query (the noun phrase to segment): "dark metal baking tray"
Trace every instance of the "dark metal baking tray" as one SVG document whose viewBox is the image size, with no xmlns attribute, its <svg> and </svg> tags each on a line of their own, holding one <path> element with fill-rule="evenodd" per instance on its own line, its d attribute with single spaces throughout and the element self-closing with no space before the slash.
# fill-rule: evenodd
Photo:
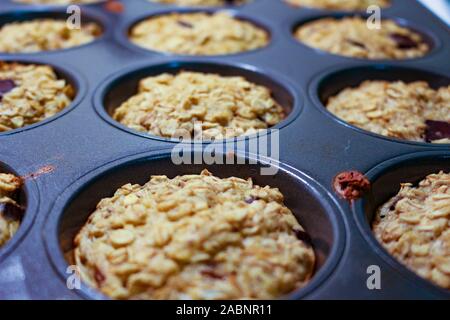
<svg viewBox="0 0 450 320">
<path fill-rule="evenodd" d="M 27 209 L 21 228 L 14 238 L 0 249 L 0 299 L 61 299 L 106 298 L 97 292 L 83 285 L 80 290 L 69 290 L 66 285 L 68 263 L 64 258 L 64 253 L 70 253 L 73 236 L 100 198 L 110 195 L 118 187 L 127 182 L 144 183 L 152 173 L 173 175 L 198 172 L 206 166 L 218 176 L 253 177 L 257 183 L 278 186 L 286 196 L 286 201 L 309 233 L 319 259 L 315 276 L 309 285 L 284 298 L 298 299 L 450 299 L 450 293 L 420 278 L 393 259 L 376 241 L 370 231 L 370 220 L 376 207 L 398 191 L 400 182 L 415 182 L 432 172 L 450 169 L 450 146 L 409 142 L 383 137 L 360 130 L 342 122 L 325 110 L 322 101 L 342 88 L 355 85 L 366 79 L 426 80 L 434 87 L 450 84 L 450 29 L 417 1 L 393 0 L 392 6 L 382 10 L 382 17 L 394 19 L 422 33 L 432 45 L 432 51 L 423 58 L 397 61 L 372 61 L 336 56 L 307 47 L 293 39 L 292 30 L 297 24 L 319 17 L 349 14 L 328 11 L 293 7 L 279 0 L 255 0 L 246 5 L 227 8 L 238 17 L 249 20 L 266 28 L 271 34 L 270 45 L 260 50 L 224 56 L 200 57 L 181 56 L 143 50 L 126 40 L 129 27 L 146 16 L 172 11 L 186 11 L 181 8 L 151 3 L 145 0 L 124 0 L 125 11 L 117 14 L 103 9 L 103 4 L 82 6 L 82 19 L 98 21 L 104 28 L 103 36 L 91 44 L 62 51 L 27 54 L 0 54 L 0 60 L 50 64 L 77 89 L 77 96 L 71 106 L 50 119 L 21 129 L 0 133 L 0 167 L 22 176 L 38 173 L 26 180 L 21 198 Z M 242 75 L 271 89 L 276 97 L 286 108 L 288 118 L 278 125 L 280 137 L 279 172 L 274 176 L 262 176 L 258 169 L 268 159 L 260 158 L 258 164 L 236 165 L 174 165 L 170 160 L 170 151 L 178 142 L 135 132 L 113 121 L 110 116 L 111 110 L 132 93 L 139 78 L 163 71 L 174 72 L 181 69 L 188 69 Z M 339 198 L 333 191 L 332 180 L 340 172 L 353 169 L 366 173 L 373 183 L 371 194 L 353 204 Z M 64 17 L 65 7 L 16 4 L 8 0 L 0 0 L 0 25 L 8 21 L 38 17 Z M 381 268 L 381 290 L 369 290 L 366 283 L 369 276 L 367 269 L 371 264 Z M 242 158 L 256 158 L 244 150 L 236 150 L 236 156 Z M 196 153 L 200 152 L 202 146 L 196 146 Z"/>
</svg>

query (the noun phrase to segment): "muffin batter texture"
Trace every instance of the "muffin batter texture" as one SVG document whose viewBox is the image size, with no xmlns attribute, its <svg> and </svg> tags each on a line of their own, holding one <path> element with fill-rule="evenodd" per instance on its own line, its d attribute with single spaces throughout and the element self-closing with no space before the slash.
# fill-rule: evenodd
<svg viewBox="0 0 450 320">
<path fill-rule="evenodd" d="M 115 110 L 113 118 L 119 122 L 133 129 L 168 138 L 197 139 L 219 139 L 251 134 L 268 128 L 280 122 L 285 116 L 282 107 L 272 98 L 269 90 L 265 87 L 254 84 L 239 76 L 226 77 L 215 74 L 182 71 L 175 75 L 166 73 L 146 78 L 140 81 L 138 93 L 131 97 Z"/>
<path fill-rule="evenodd" d="M 132 29 L 129 36 L 130 40 L 137 45 L 146 49 L 185 55 L 224 55 L 253 50 L 264 47 L 269 43 L 269 36 L 267 32 L 249 22 L 236 19 L 226 12 L 219 12 L 211 14 L 202 12 L 195 13 L 172 13 L 148 18 L 136 24 Z"/>
<path fill-rule="evenodd" d="M 82 25 L 81 29 L 71 29 L 65 20 L 47 19 L 36 19 L 34 20 L 8 23 L 0 28 L 0 52 L 11 53 L 29 53 L 58 50 L 71 48 L 83 45 L 94 41 L 101 33 L 101 27 L 94 23 L 86 23 Z"/>
<path fill-rule="evenodd" d="M 5 62 L 0 62 L 0 132 L 7 131 L 27 126 L 43 120 L 56 114 L 68 106 L 74 98 L 74 88 L 64 80 L 58 78 L 51 66 L 45 65 L 24 64 Z"/>
<path fill-rule="evenodd" d="M 394 82 L 380 81 L 364 81 L 359 87 L 345 89 L 335 96 L 330 98 L 327 104 L 327 109 L 341 119 L 355 126 L 368 131 L 389 137 L 419 142 L 450 143 L 450 135 L 442 130 L 442 135 L 433 135 L 431 124 L 438 120 L 442 127 L 450 126 L 450 86 L 435 90 L 429 87 L 428 83 L 420 81 L 405 83 L 401 81 Z"/>
<path fill-rule="evenodd" d="M 20 179 L 12 174 L 0 173 L 0 247 L 4 245 L 9 240 L 10 240 L 17 231 L 20 225 L 21 217 L 23 210 L 20 206 L 14 199 L 15 194 L 22 184 Z"/>
<path fill-rule="evenodd" d="M 441 172 L 429 175 L 416 186 L 409 183 L 402 184 L 400 192 L 381 207 L 378 211 L 373 224 L 373 231 L 377 239 L 386 249 L 390 253 L 402 263 L 420 276 L 446 289 L 450 289 L 450 173 Z"/>
<path fill-rule="evenodd" d="M 75 260 L 81 271 L 82 279 L 105 294 L 116 299 L 237 299 L 243 298 L 268 299 L 279 297 L 305 285 L 312 276 L 316 257 L 305 232 L 292 213 L 283 203 L 283 196 L 277 188 L 255 186 L 251 179 L 246 180 L 234 177 L 221 179 L 204 170 L 200 175 L 184 175 L 170 179 L 166 176 L 153 176 L 144 186 L 128 184 L 118 189 L 113 197 L 102 199 L 75 239 Z"/>
<path fill-rule="evenodd" d="M 424 40 L 421 35 L 407 28 L 400 26 L 391 20 L 382 20 L 380 29 L 372 29 L 368 27 L 366 19 L 356 16 L 354 17 L 345 17 L 341 19 L 333 18 L 324 18 L 308 22 L 298 27 L 294 33 L 296 39 L 308 46 L 334 54 L 350 57 L 365 59 L 383 59 L 396 60 L 416 58 L 425 56 L 430 51 L 430 47 Z"/>
</svg>

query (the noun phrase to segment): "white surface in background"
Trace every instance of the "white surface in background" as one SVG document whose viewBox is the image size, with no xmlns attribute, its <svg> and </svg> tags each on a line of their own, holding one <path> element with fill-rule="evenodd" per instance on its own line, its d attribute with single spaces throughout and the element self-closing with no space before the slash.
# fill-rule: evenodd
<svg viewBox="0 0 450 320">
<path fill-rule="evenodd" d="M 421 2 L 431 10 L 450 26 L 450 0 L 418 0 Z"/>
</svg>

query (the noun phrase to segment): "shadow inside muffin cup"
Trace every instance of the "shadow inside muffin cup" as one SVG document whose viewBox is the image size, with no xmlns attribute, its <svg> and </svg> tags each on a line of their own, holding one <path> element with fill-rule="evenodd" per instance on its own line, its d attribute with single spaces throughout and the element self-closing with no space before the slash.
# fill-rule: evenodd
<svg viewBox="0 0 450 320">
<path fill-rule="evenodd" d="M 386 65 L 371 65 L 369 66 L 364 66 L 343 68 L 321 75 L 313 81 L 313 85 L 311 86 L 310 93 L 317 106 L 328 115 L 332 117 L 334 120 L 361 132 L 374 136 L 405 143 L 424 144 L 431 146 L 442 146 L 442 144 L 435 144 L 423 142 L 417 142 L 384 136 L 359 128 L 348 123 L 338 117 L 327 110 L 326 106 L 330 98 L 335 96 L 347 88 L 356 88 L 365 81 L 376 80 L 393 82 L 398 81 L 402 81 L 406 83 L 421 81 L 427 82 L 430 87 L 435 90 L 450 85 L 450 78 L 446 75 L 435 72 L 419 69 L 410 68 Z"/>
<path fill-rule="evenodd" d="M 311 238 L 311 242 L 316 256 L 315 271 L 311 281 L 303 288 L 283 298 L 298 299 L 309 293 L 324 280 L 334 267 L 340 256 L 343 243 L 342 226 L 337 217 L 339 213 L 327 195 L 315 181 L 299 172 L 291 172 L 281 169 L 274 176 L 264 176 L 259 173 L 263 164 L 227 165 L 215 164 L 211 165 L 199 164 L 174 165 L 168 153 L 145 157 L 135 157 L 110 166 L 86 178 L 74 188 L 70 188 L 58 202 L 55 210 L 47 221 L 46 232 L 48 252 L 53 259 L 56 266 L 64 276 L 67 265 L 73 265 L 73 242 L 74 238 L 102 198 L 111 197 L 118 188 L 128 183 L 145 184 L 152 175 L 167 175 L 170 179 L 180 175 L 193 174 L 199 174 L 206 167 L 212 174 L 221 178 L 236 177 L 253 179 L 255 185 L 277 187 L 285 195 L 284 203 L 293 213 Z M 106 298 L 91 288 L 84 286 L 79 294 L 87 298 Z"/>
<path fill-rule="evenodd" d="M 0 28 L 9 23 L 31 21 L 37 19 L 52 19 L 62 21 L 67 21 L 71 15 L 62 9 L 54 8 L 50 8 L 45 10 L 41 10 L 33 8 L 34 9 L 28 9 L 18 10 L 2 13 L 0 15 Z M 105 35 L 105 25 L 104 21 L 90 10 L 83 8 L 81 15 L 81 25 L 89 23 L 95 23 L 99 27 L 101 32 L 99 36 L 95 38 L 95 40 L 84 44 L 67 48 L 54 50 L 50 50 L 27 52 L 16 52 L 12 53 L 0 51 L 0 54 L 7 55 L 19 55 L 42 54 L 46 54 L 76 49 L 82 47 L 87 46 L 97 41 Z"/>
<path fill-rule="evenodd" d="M 445 290 L 422 278 L 417 275 L 402 264 L 386 250 L 382 246 L 375 237 L 372 231 L 372 224 L 378 209 L 393 197 L 398 194 L 402 183 L 412 183 L 415 187 L 421 181 L 431 174 L 436 174 L 442 171 L 446 173 L 450 173 L 450 153 L 445 151 L 441 152 L 436 151 L 434 152 L 426 152 L 411 154 L 392 159 L 380 164 L 368 172 L 366 175 L 371 182 L 372 189 L 365 197 L 355 203 L 353 207 L 354 214 L 361 232 L 371 247 L 396 269 L 412 281 L 417 282 L 429 289 L 434 290 L 448 298 L 450 297 L 450 291 Z"/>
<path fill-rule="evenodd" d="M 428 52 L 422 56 L 418 57 L 399 59 L 370 59 L 358 57 L 347 56 L 342 54 L 329 52 L 320 48 L 317 48 L 303 42 L 295 37 L 295 33 L 299 27 L 315 21 L 327 18 L 331 18 L 339 20 L 344 18 L 359 17 L 366 20 L 370 18 L 370 15 L 362 13 L 340 12 L 333 12 L 327 15 L 322 14 L 310 16 L 305 19 L 298 21 L 292 26 L 291 30 L 292 39 L 298 44 L 323 55 L 329 55 L 346 59 L 353 59 L 359 61 L 376 61 L 380 62 L 399 61 L 410 61 L 424 58 L 429 56 L 438 50 L 441 45 L 440 41 L 432 32 L 417 25 L 418 24 L 400 17 L 383 15 L 381 21 L 391 20 L 401 27 L 406 28 L 420 35 L 423 43 L 427 44 L 429 48 Z"/>
<path fill-rule="evenodd" d="M 214 63 L 194 62 L 180 62 L 182 61 L 150 66 L 146 66 L 122 73 L 110 80 L 100 88 L 95 97 L 95 106 L 97 110 L 104 119 L 116 126 L 126 131 L 145 137 L 149 137 L 160 140 L 178 142 L 180 140 L 162 137 L 134 130 L 123 125 L 113 119 L 112 117 L 115 111 L 120 105 L 138 92 L 138 85 L 141 80 L 147 77 L 159 75 L 163 73 L 177 74 L 182 71 L 188 71 L 206 73 L 218 74 L 222 76 L 242 76 L 248 81 L 267 88 L 271 91 L 272 97 L 283 109 L 286 117 L 280 123 L 270 128 L 275 129 L 281 128 L 294 118 L 300 111 L 300 98 L 296 92 L 288 85 L 284 82 L 278 80 L 276 76 L 270 76 L 269 73 L 257 70 L 247 66 L 238 66 Z M 203 140 L 207 142 L 211 140 Z"/>
</svg>

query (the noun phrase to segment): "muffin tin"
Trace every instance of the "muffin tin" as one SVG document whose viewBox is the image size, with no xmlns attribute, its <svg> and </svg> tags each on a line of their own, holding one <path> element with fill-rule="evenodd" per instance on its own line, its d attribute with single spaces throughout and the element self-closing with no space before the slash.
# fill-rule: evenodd
<svg viewBox="0 0 450 320">
<path fill-rule="evenodd" d="M 105 10 L 103 4 L 81 6 L 83 19 L 100 23 L 104 31 L 102 37 L 87 45 L 60 51 L 25 54 L 0 54 L 1 60 L 49 64 L 74 85 L 77 95 L 70 107 L 53 117 L 34 125 L 0 134 L 0 167 L 26 177 L 23 192 L 27 208 L 23 222 L 16 236 L 0 249 L 0 298 L 63 299 L 106 299 L 100 293 L 82 284 L 80 289 L 70 290 L 66 285 L 73 237 L 101 198 L 109 195 L 126 182 L 143 183 L 153 174 L 177 175 L 200 172 L 205 167 L 217 176 L 252 177 L 256 183 L 280 188 L 286 197 L 286 202 L 310 235 L 319 261 L 312 281 L 305 287 L 283 298 L 300 299 L 450 299 L 450 292 L 421 279 L 396 261 L 377 243 L 370 230 L 370 220 L 376 207 L 398 191 L 400 182 L 411 181 L 416 182 L 431 172 L 450 169 L 450 145 L 436 145 L 404 141 L 383 137 L 360 130 L 338 120 L 325 109 L 322 101 L 347 86 L 353 86 L 367 79 L 398 79 L 409 81 L 422 79 L 437 87 L 450 84 L 450 35 L 448 27 L 416 1 L 393 0 L 390 7 L 382 10 L 382 17 L 405 21 L 407 25 L 427 35 L 427 41 L 433 41 L 433 50 L 423 58 L 395 61 L 370 61 L 333 55 L 310 48 L 296 41 L 292 35 L 293 28 L 303 22 L 320 17 L 344 14 L 330 11 L 293 7 L 279 0 L 255 0 L 245 5 L 227 8 L 238 17 L 253 21 L 271 32 L 271 42 L 267 47 L 253 51 L 224 56 L 184 56 L 148 51 L 131 44 L 125 36 L 129 27 L 144 17 L 174 11 L 190 11 L 194 9 L 155 4 L 144 0 L 122 0 L 125 10 L 119 14 Z M 287 108 L 288 117 L 278 125 L 280 140 L 279 162 L 265 157 L 258 157 L 246 147 L 258 137 L 241 138 L 233 158 L 247 160 L 246 164 L 174 165 L 170 158 L 171 149 L 179 144 L 175 141 L 137 132 L 118 124 L 110 117 L 111 111 L 135 91 L 137 79 L 164 71 L 175 72 L 182 69 L 215 72 L 226 75 L 243 75 L 252 81 L 270 87 L 275 98 Z M 351 204 L 334 193 L 332 182 L 337 173 L 348 170 L 358 170 L 365 173 L 373 183 L 373 189 L 366 197 Z M 66 7 L 17 4 L 7 0 L 0 0 L 0 25 L 8 21 L 47 16 L 63 17 Z M 368 268 L 375 265 L 381 268 L 381 290 L 371 290 L 367 288 Z M 259 169 L 271 161 L 280 168 L 274 176 L 262 176 Z M 202 149 L 211 147 L 205 143 L 184 145 L 194 155 L 201 155 Z M 231 150 L 222 150 L 219 154 L 229 158 Z M 212 12 L 222 8 L 196 8 Z"/>
</svg>

